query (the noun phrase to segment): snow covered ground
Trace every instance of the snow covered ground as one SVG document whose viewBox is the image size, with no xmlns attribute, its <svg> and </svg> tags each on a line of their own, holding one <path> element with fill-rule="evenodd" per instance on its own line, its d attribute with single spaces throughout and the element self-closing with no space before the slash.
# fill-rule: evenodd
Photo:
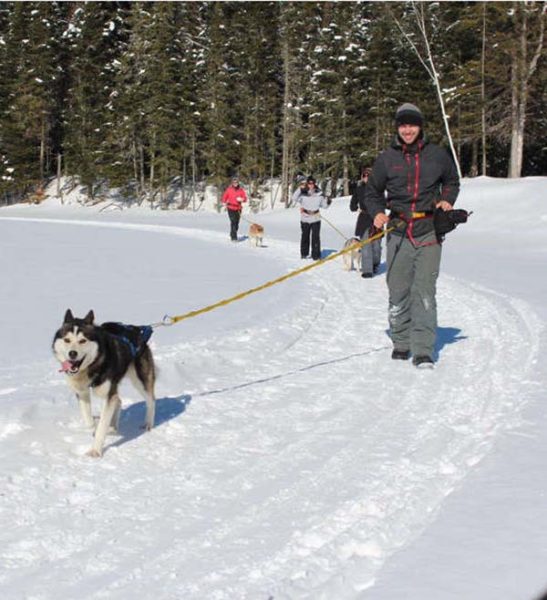
<svg viewBox="0 0 547 600">
<path fill-rule="evenodd" d="M 386 328 L 385 272 L 370 281 L 343 271 L 340 259 L 230 305 L 154 333 L 152 345 L 159 369 L 157 426 L 150 434 L 140 432 L 145 404 L 128 385 L 121 390 L 124 401 L 120 436 L 110 437 L 102 460 L 86 458 L 91 436 L 80 424 L 78 409 L 50 352 L 51 339 L 68 306 L 80 317 L 92 307 L 99 321 L 115 320 L 143 324 L 205 306 L 303 266 L 298 253 L 299 226 L 297 209 L 272 211 L 252 218 L 266 226 L 265 248 L 229 243 L 227 215 L 136 209 L 106 212 L 48 201 L 40 206 L 18 206 L 0 209 L 0 265 L 4 290 L 0 298 L 0 446 L 2 458 L 0 489 L 0 590 L 6 600 L 139 599 L 170 600 L 296 599 L 427 600 L 534 600 L 547 590 L 547 416 L 545 411 L 547 290 L 547 177 L 508 181 L 483 178 L 465 181 L 458 205 L 476 211 L 469 222 L 447 237 L 438 289 L 439 315 L 438 364 L 433 372 L 416 371 L 410 364 L 392 363 Z M 346 199 L 336 199 L 326 216 L 349 237 L 355 223 Z M 340 248 L 344 240 L 325 223 L 322 232 L 324 254 Z"/>
</svg>

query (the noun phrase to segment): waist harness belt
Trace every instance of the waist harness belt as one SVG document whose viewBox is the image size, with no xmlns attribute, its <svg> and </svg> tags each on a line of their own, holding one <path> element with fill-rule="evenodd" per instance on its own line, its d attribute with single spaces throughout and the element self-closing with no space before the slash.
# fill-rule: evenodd
<svg viewBox="0 0 547 600">
<path fill-rule="evenodd" d="M 403 213 L 392 213 L 391 218 L 397 218 L 402 220 L 408 223 L 413 220 L 420 220 L 426 218 L 432 218 L 434 214 L 434 211 L 423 211 L 421 212 L 409 212 L 408 216 Z"/>
<path fill-rule="evenodd" d="M 416 212 L 412 211 L 407 214 L 403 213 L 391 213 L 390 219 L 399 220 L 403 221 L 407 226 L 402 234 L 407 236 L 414 246 L 418 247 L 425 246 L 434 245 L 438 243 L 437 241 L 429 242 L 419 242 L 414 238 L 413 231 L 413 222 L 425 219 L 433 219 L 434 211 L 428 211 Z"/>
</svg>

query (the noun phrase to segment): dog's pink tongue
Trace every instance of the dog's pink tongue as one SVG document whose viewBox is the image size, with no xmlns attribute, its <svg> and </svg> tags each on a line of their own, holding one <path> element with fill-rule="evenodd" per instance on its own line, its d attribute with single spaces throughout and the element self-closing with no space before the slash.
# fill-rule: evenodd
<svg viewBox="0 0 547 600">
<path fill-rule="evenodd" d="M 66 372 L 70 370 L 71 366 L 71 362 L 67 360 L 63 362 L 62 361 L 61 368 L 59 371 L 60 372 Z"/>
</svg>

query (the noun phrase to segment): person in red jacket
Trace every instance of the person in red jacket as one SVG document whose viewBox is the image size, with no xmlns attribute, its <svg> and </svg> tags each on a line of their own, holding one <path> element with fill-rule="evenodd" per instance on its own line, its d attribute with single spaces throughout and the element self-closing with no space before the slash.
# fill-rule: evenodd
<svg viewBox="0 0 547 600">
<path fill-rule="evenodd" d="M 237 177 L 231 179 L 231 184 L 225 191 L 221 200 L 226 207 L 230 221 L 230 236 L 232 241 L 237 242 L 237 236 L 242 208 L 242 203 L 247 202 L 247 196 L 245 190 L 239 185 L 239 181 Z"/>
</svg>

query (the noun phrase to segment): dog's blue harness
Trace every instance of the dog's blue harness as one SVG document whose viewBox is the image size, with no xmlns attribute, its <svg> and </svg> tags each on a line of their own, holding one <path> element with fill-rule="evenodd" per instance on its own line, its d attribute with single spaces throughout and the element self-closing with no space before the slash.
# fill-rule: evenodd
<svg viewBox="0 0 547 600">
<path fill-rule="evenodd" d="M 102 323 L 102 327 L 110 334 L 126 344 L 129 348 L 134 359 L 137 356 L 151 337 L 153 332 L 152 326 L 148 325 L 141 326 L 129 325 L 117 322 Z"/>
</svg>

